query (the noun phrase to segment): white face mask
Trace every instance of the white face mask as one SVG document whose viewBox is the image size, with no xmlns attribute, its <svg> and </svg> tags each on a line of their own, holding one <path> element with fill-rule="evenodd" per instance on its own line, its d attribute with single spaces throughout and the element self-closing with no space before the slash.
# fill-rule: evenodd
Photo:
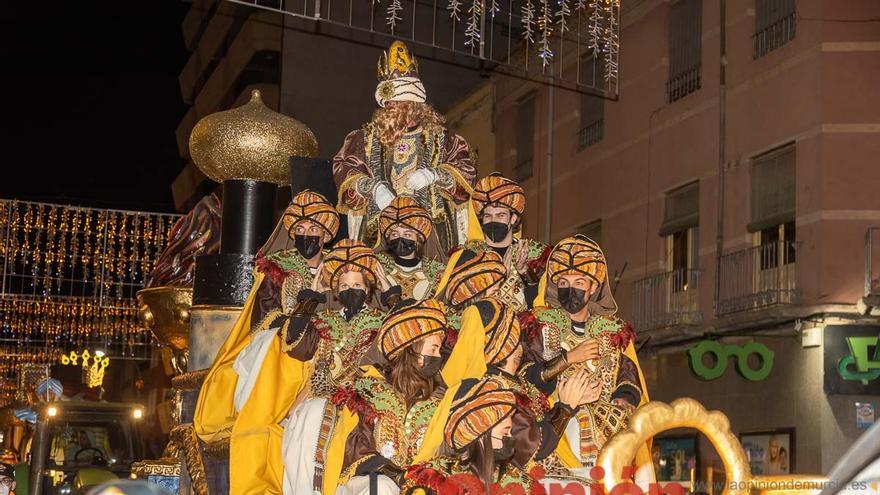
<svg viewBox="0 0 880 495">
<path fill-rule="evenodd" d="M 10 491 L 11 491 L 11 487 L 4 484 L 0 483 L 0 495 L 9 495 Z"/>
</svg>

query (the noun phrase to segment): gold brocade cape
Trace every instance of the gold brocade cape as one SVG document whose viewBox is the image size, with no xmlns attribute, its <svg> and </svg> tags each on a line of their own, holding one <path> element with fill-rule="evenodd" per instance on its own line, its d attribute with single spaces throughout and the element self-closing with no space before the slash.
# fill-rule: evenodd
<svg viewBox="0 0 880 495">
<path fill-rule="evenodd" d="M 437 407 L 428 426 L 418 452 L 411 463 L 416 464 L 427 462 L 436 456 L 443 442 L 443 431 L 451 409 L 452 401 L 462 380 L 470 378 L 482 378 L 487 370 L 483 353 L 485 338 L 485 332 L 478 309 L 472 306 L 466 309 L 462 316 L 462 326 L 452 352 L 440 373 L 447 386 L 447 390 Z M 323 495 L 334 495 L 340 480 L 346 442 L 349 435 L 356 427 L 359 421 L 357 414 L 344 407 L 342 407 L 329 442 L 323 485 Z M 366 376 L 380 376 L 378 371 L 372 366 L 364 366 L 363 370 Z"/>
<path fill-rule="evenodd" d="M 561 462 L 568 468 L 580 468 L 582 464 L 572 448 L 566 436 L 562 434 L 555 452 Z M 635 349 L 634 342 L 630 342 L 623 353 L 634 362 L 638 370 L 641 393 L 640 407 L 648 402 L 649 398 L 644 375 L 641 369 Z M 637 471 L 652 467 L 651 446 L 649 441 L 645 445 L 639 446 L 634 463 Z M 538 293 L 534 302 L 534 307 L 547 306 L 548 296 L 549 275 L 545 272 L 542 276 L 539 284 Z M 605 307 L 613 308 L 616 313 L 616 306 L 606 282 L 600 296 L 611 301 L 604 301 Z M 649 471 L 653 473 L 653 467 Z"/>
</svg>

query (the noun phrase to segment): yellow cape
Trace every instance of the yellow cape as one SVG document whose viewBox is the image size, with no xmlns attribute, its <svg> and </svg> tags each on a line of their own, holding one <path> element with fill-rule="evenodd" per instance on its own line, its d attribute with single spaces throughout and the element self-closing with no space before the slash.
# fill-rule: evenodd
<svg viewBox="0 0 880 495">
<path fill-rule="evenodd" d="M 243 495 L 270 493 L 280 495 L 283 476 L 281 453 L 282 428 L 278 425 L 287 415 L 294 400 L 302 389 L 307 377 L 306 363 L 290 358 L 281 351 L 281 339 L 273 339 L 257 378 L 254 388 L 241 411 L 236 415 L 233 402 L 237 376 L 232 366 L 236 357 L 251 341 L 251 313 L 256 300 L 257 289 L 265 276 L 256 271 L 254 285 L 236 323 L 220 350 L 203 384 L 196 407 L 194 422 L 195 431 L 202 440 L 209 443 L 230 437 L 230 494 Z"/>
<path fill-rule="evenodd" d="M 441 375 L 447 386 L 447 390 L 433 415 L 421 444 L 419 451 L 413 460 L 413 464 L 423 463 L 435 457 L 443 442 L 443 432 L 450 412 L 452 401 L 460 386 L 462 380 L 470 378 L 480 378 L 487 372 L 483 351 L 485 339 L 485 332 L 479 312 L 476 307 L 471 306 L 463 312 L 462 325 L 457 341 L 449 358 L 441 371 Z M 323 495 L 334 495 L 341 475 L 346 442 L 349 435 L 358 424 L 358 416 L 346 407 L 341 410 L 329 442 L 323 485 Z M 365 376 L 380 377 L 379 371 L 372 366 L 363 367 Z"/>
</svg>

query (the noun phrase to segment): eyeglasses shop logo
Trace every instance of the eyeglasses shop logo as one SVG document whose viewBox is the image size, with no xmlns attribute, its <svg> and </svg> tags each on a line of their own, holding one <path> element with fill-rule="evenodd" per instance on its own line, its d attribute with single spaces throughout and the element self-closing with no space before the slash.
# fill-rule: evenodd
<svg viewBox="0 0 880 495">
<path fill-rule="evenodd" d="M 837 368 L 838 372 L 842 379 L 852 381 L 861 381 L 862 384 L 867 385 L 871 381 L 875 380 L 880 377 L 880 347 L 877 336 L 855 336 L 846 338 L 850 353 L 839 360 Z"/>
</svg>

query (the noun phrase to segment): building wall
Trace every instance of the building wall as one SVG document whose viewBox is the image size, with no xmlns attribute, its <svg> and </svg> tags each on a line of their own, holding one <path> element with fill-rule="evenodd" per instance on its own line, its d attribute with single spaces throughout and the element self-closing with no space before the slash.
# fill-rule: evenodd
<svg viewBox="0 0 880 495">
<path fill-rule="evenodd" d="M 282 36 L 281 15 L 232 3 L 214 0 L 200 0 L 193 3 L 182 25 L 183 36 L 191 55 L 181 72 L 179 79 L 184 101 L 190 105 L 176 131 L 179 155 L 189 160 L 188 142 L 192 129 L 200 119 L 213 113 L 235 107 L 247 102 L 253 89 L 261 90 L 263 102 L 270 108 L 277 110 L 279 106 L 280 59 Z M 218 185 L 207 179 L 190 160 L 172 185 L 175 207 L 180 211 L 187 211 L 206 194 L 220 190 Z"/>
<path fill-rule="evenodd" d="M 880 16 L 880 3 L 865 1 L 798 0 L 796 38 L 759 58 L 753 58 L 756 0 L 728 0 L 726 16 L 727 64 L 724 171 L 723 254 L 754 246 L 754 235 L 749 234 L 752 158 L 792 141 L 796 147 L 796 219 L 797 239 L 796 286 L 800 294 L 799 303 L 717 317 L 714 310 L 719 167 L 719 71 L 719 2 L 702 3 L 701 88 L 677 101 L 667 104 L 665 89 L 669 67 L 667 45 L 670 2 L 662 0 L 623 1 L 619 101 L 605 101 L 603 140 L 578 151 L 580 95 L 554 89 L 552 161 L 552 242 L 572 233 L 582 224 L 602 219 L 602 243 L 609 262 L 609 273 L 620 275 L 615 293 L 623 317 L 631 320 L 643 294 L 633 291 L 637 280 L 668 271 L 666 240 L 658 234 L 663 222 L 666 192 L 699 179 L 699 324 L 658 329 L 638 329 L 642 343 L 649 337 L 642 363 L 650 375 L 651 398 L 665 400 L 688 394 L 729 414 L 735 431 L 797 425 L 799 472 L 824 472 L 859 433 L 854 428 L 852 397 L 824 397 L 821 385 L 821 348 L 802 349 L 797 340 L 768 342 L 778 348 L 777 370 L 768 382 L 757 385 L 743 382 L 733 373 L 722 382 L 706 384 L 689 377 L 683 351 L 655 356 L 647 353 L 696 342 L 706 333 L 743 329 L 791 332 L 796 318 L 821 317 L 830 311 L 852 314 L 864 288 L 866 228 L 880 225 L 880 207 L 875 199 L 880 180 L 877 156 L 880 140 L 880 101 L 872 97 L 879 74 L 880 33 L 872 23 L 827 22 L 821 19 L 868 19 Z M 495 78 L 496 162 L 499 170 L 511 176 L 516 162 L 516 103 L 523 95 L 536 91 L 534 175 L 522 183 L 528 197 L 523 235 L 545 240 L 549 89 L 510 79 Z"/>
<path fill-rule="evenodd" d="M 495 170 L 495 157 L 496 147 L 494 130 L 495 126 L 494 113 L 494 86 L 490 83 L 484 83 L 477 87 L 472 92 L 452 106 L 445 114 L 449 128 L 453 132 L 463 136 L 468 140 L 471 150 L 477 161 L 478 177 L 486 176 Z"/>
</svg>

